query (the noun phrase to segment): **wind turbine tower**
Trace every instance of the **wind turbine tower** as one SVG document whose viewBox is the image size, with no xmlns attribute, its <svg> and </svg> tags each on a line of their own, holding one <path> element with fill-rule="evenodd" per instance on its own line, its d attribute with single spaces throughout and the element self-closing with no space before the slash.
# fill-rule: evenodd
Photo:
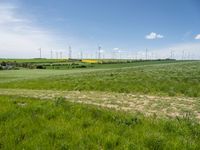
<svg viewBox="0 0 200 150">
<path fill-rule="evenodd" d="M 145 55 L 147 61 L 148 57 L 148 51 L 146 47 L 146 55 L 145 53 L 146 57 Z"/>
<path fill-rule="evenodd" d="M 39 51 L 40 58 L 42 58 L 42 49 L 40 48 L 38 49 Z"/>
<path fill-rule="evenodd" d="M 60 59 L 62 59 L 62 52 L 60 52 Z"/>
<path fill-rule="evenodd" d="M 101 59 L 101 46 L 99 46 L 98 49 L 98 59 Z"/>
<path fill-rule="evenodd" d="M 83 52 L 81 50 L 80 54 L 80 58 L 83 59 Z"/>
<path fill-rule="evenodd" d="M 69 53 L 68 58 L 71 59 L 72 55 L 72 49 L 70 45 L 69 48 Z"/>
<path fill-rule="evenodd" d="M 174 52 L 175 51 L 171 50 L 171 59 L 174 59 Z"/>
<path fill-rule="evenodd" d="M 53 51 L 51 49 L 51 59 L 53 59 Z"/>
</svg>

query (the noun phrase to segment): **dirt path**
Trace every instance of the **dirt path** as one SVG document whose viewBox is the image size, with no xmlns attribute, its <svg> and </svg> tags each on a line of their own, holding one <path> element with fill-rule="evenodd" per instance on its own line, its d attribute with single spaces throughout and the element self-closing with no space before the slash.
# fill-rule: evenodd
<svg viewBox="0 0 200 150">
<path fill-rule="evenodd" d="M 155 115 L 159 117 L 169 117 L 184 116 L 189 114 L 200 120 L 200 98 L 177 97 L 164 97 L 158 96 L 142 95 L 138 95 L 119 93 L 99 92 L 69 91 L 63 91 L 41 90 L 25 90 L 19 89 L 0 89 L 0 95 L 11 95 L 15 96 L 28 97 L 44 99 L 54 99 L 57 97 L 62 97 L 70 101 L 74 102 L 94 105 L 102 107 L 110 108 L 118 110 L 126 111 L 136 113 L 138 112 L 147 115 Z"/>
</svg>

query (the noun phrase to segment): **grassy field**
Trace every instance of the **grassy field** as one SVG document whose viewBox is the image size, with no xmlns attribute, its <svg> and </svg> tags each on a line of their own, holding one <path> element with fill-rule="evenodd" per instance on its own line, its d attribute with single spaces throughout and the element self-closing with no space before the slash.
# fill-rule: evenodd
<svg viewBox="0 0 200 150">
<path fill-rule="evenodd" d="M 139 62 L 113 64 L 93 64 L 92 67 L 68 69 L 64 68 L 56 69 L 34 69 L 4 70 L 0 71 L 0 149 L 104 149 L 200 149 L 200 65 L 200 61 L 145 61 Z"/>
<path fill-rule="evenodd" d="M 117 66 L 120 68 L 117 68 L 110 66 L 110 68 L 105 65 L 102 65 L 106 68 L 92 69 L 87 69 L 63 70 L 28 70 L 8 71 L 0 72 L 0 88 L 10 88 L 33 89 L 48 89 L 61 90 L 65 90 L 94 91 L 104 91 L 126 93 L 135 93 L 148 94 L 159 95 L 178 96 L 182 95 L 192 97 L 200 97 L 200 64 L 199 60 L 194 62 L 186 62 L 166 63 L 162 63 L 146 64 L 142 63 L 143 65 L 138 64 L 130 66 L 130 63 L 126 66 Z"/>
<path fill-rule="evenodd" d="M 65 102 L 62 98 L 58 98 L 53 101 L 44 101 L 36 99 L 28 98 L 12 97 L 0 96 L 0 111 L 1 109 L 0 118 L 0 149 L 78 149 L 200 149 L 200 125 L 192 121 L 187 117 L 182 119 L 172 120 L 166 120 L 158 119 L 155 117 L 146 118 L 141 115 L 132 115 L 125 113 L 113 111 L 105 109 L 101 109 L 88 105 L 84 105 Z"/>
<path fill-rule="evenodd" d="M 106 59 L 102 60 L 92 60 L 98 62 L 96 63 L 85 63 L 81 61 L 83 60 L 73 59 L 1 59 L 0 57 L 0 71 L 1 69 L 1 64 L 2 66 L 11 65 L 15 70 L 22 69 L 44 69 L 63 70 L 80 69 L 78 68 L 90 69 L 92 68 L 93 69 L 117 68 L 133 66 L 140 66 L 148 64 L 152 64 L 169 63 L 173 63 L 176 61 L 174 60 L 147 60 L 149 61 L 141 60 L 117 60 L 113 59 L 107 60 Z"/>
<path fill-rule="evenodd" d="M 66 62 L 66 59 L 42 59 L 38 58 L 32 59 L 6 59 L 0 58 L 0 62 L 4 62 L 3 61 L 7 62 L 11 62 L 24 63 L 56 63 L 61 62 L 59 63 Z"/>
</svg>

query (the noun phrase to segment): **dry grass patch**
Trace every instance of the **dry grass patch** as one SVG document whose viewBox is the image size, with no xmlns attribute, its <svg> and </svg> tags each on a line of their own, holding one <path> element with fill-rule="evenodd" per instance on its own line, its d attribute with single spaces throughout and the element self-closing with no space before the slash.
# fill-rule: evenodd
<svg viewBox="0 0 200 150">
<path fill-rule="evenodd" d="M 123 111 L 127 111 L 131 113 L 142 113 L 147 116 L 151 115 L 155 115 L 159 117 L 171 117 L 184 116 L 188 114 L 195 117 L 195 118 L 200 120 L 199 104 L 200 98 L 178 97 L 150 96 L 152 95 L 138 95 L 119 93 L 101 92 L 89 91 L 91 92 L 75 91 L 63 91 L 41 90 L 28 90 L 4 89 L 0 89 L 0 95 L 12 95 L 26 97 L 30 97 L 44 99 L 54 99 L 57 97 L 62 97 L 70 101 L 78 103 L 82 103 L 87 104 L 114 109 Z"/>
</svg>

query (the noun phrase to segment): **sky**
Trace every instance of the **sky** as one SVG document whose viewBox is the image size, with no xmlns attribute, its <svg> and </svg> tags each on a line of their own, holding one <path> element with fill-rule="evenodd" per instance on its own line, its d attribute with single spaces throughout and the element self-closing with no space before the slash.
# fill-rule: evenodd
<svg viewBox="0 0 200 150">
<path fill-rule="evenodd" d="M 54 58 L 63 57 L 68 57 L 68 47 L 71 46 L 72 50 L 72 57 L 76 58 L 83 57 L 93 58 L 97 57 L 98 47 L 101 46 L 101 58 L 145 58 L 147 53 L 147 57 L 152 59 L 161 58 L 192 59 L 200 59 L 200 0 L 58 0 L 0 0 L 0 58 L 34 58 L 39 57 L 39 50 L 41 47 L 42 53 L 42 57 L 48 58 L 52 57 Z"/>
</svg>

